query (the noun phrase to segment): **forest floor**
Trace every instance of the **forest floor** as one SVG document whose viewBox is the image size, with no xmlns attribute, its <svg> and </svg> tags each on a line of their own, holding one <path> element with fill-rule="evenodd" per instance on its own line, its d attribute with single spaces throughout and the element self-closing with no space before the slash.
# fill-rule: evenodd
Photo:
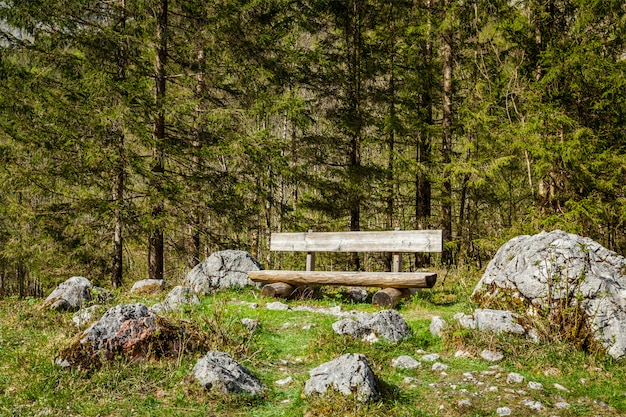
<svg viewBox="0 0 626 417">
<path fill-rule="evenodd" d="M 189 375 L 200 354 L 185 354 L 173 359 L 132 363 L 119 359 L 89 373 L 55 366 L 54 357 L 79 331 L 72 321 L 72 314 L 40 310 L 41 299 L 4 299 L 0 304 L 0 416 L 343 416 L 529 416 L 555 416 L 626 415 L 626 361 L 616 361 L 601 353 L 585 353 L 565 343 L 537 344 L 520 336 L 498 335 L 467 331 L 452 322 L 456 312 L 470 313 L 475 307 L 468 297 L 479 278 L 479 271 L 440 271 L 440 284 L 403 302 L 397 308 L 411 328 L 413 336 L 394 345 L 383 341 L 372 344 L 335 334 L 330 327 L 338 318 L 330 314 L 294 309 L 303 306 L 374 312 L 372 304 L 349 302 L 338 289 L 323 289 L 314 299 L 285 301 L 292 309 L 283 311 L 269 310 L 265 305 L 276 300 L 262 298 L 256 289 L 232 290 L 201 298 L 201 303 L 173 313 L 172 317 L 190 320 L 209 331 L 221 328 L 220 347 L 256 375 L 267 388 L 263 397 L 228 396 L 204 390 Z M 310 370 L 345 353 L 363 353 L 381 384 L 382 400 L 364 404 L 354 398 L 335 395 L 305 397 L 302 390 Z M 150 307 L 165 296 L 134 296 L 120 290 L 114 304 L 143 302 Z M 412 356 L 423 364 L 420 369 L 399 369 L 391 366 L 392 360 L 403 355 Z M 441 316 L 450 324 L 443 338 L 432 336 L 429 327 L 433 315 Z M 496 363 L 486 362 L 479 354 L 485 349 L 502 351 L 504 359 Z M 250 332 L 240 321 L 245 318 L 258 320 L 260 326 Z M 439 355 L 437 367 L 421 358 L 433 352 Z M 514 383 L 508 377 L 511 372 L 523 375 L 524 381 Z M 470 357 L 456 357 L 459 350 L 467 352 Z"/>
</svg>

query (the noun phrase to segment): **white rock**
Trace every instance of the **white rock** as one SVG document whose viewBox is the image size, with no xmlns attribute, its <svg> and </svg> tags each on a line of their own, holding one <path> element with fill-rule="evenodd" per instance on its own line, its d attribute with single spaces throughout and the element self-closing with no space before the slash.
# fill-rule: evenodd
<svg viewBox="0 0 626 417">
<path fill-rule="evenodd" d="M 524 382 L 525 378 L 525 377 L 517 373 L 513 372 L 512 372 L 507 375 L 507 383 L 512 384 L 516 384 Z"/>
<path fill-rule="evenodd" d="M 543 390 L 544 388 L 542 384 L 538 382 L 530 381 L 529 381 L 527 385 L 528 388 L 534 390 Z"/>
<path fill-rule="evenodd" d="M 488 309 L 476 309 L 474 313 L 474 320 L 476 324 L 476 329 L 484 331 L 489 331 L 497 333 L 507 333 L 522 334 L 526 333 L 525 329 L 518 322 L 519 318 L 516 314 L 509 311 Z"/>
<path fill-rule="evenodd" d="M 293 379 L 290 375 L 289 377 L 279 380 L 278 380 L 274 383 L 279 386 L 285 386 L 291 384 L 293 381 Z"/>
<path fill-rule="evenodd" d="M 450 367 L 447 365 L 439 362 L 435 362 L 432 366 L 432 371 L 445 371 Z"/>
<path fill-rule="evenodd" d="M 496 409 L 496 414 L 497 412 L 498 416 L 507 416 L 511 415 L 511 409 L 507 407 L 500 407 Z"/>
<path fill-rule="evenodd" d="M 555 389 L 566 392 L 569 392 L 569 390 L 565 387 L 557 383 L 556 383 L 553 385 Z"/>
<path fill-rule="evenodd" d="M 254 319 L 248 318 L 245 318 L 241 319 L 241 322 L 247 329 L 251 331 L 256 329 L 259 325 L 259 321 Z"/>
<path fill-rule="evenodd" d="M 433 316 L 431 320 L 431 323 L 429 329 L 431 334 L 435 336 L 440 337 L 442 336 L 443 330 L 446 326 L 447 323 L 439 316 Z"/>
<path fill-rule="evenodd" d="M 469 358 L 471 357 L 471 353 L 467 351 L 463 350 L 459 350 L 455 352 L 454 357 L 457 358 Z"/>
<path fill-rule="evenodd" d="M 394 358 L 391 363 L 393 368 L 406 369 L 412 369 L 421 368 L 421 363 L 413 358 L 409 356 L 399 356 L 401 357 Z"/>
<path fill-rule="evenodd" d="M 566 402 L 562 401 L 555 403 L 555 408 L 560 409 L 566 409 L 570 407 L 570 404 Z"/>
<path fill-rule="evenodd" d="M 522 401 L 522 405 L 523 405 L 535 411 L 540 411 L 544 409 L 545 408 L 543 404 L 537 401 L 532 400 L 528 399 L 526 399 Z"/>
<path fill-rule="evenodd" d="M 472 405 L 471 401 L 468 399 L 461 399 L 463 400 L 459 400 L 457 404 L 459 408 L 464 408 L 471 407 Z"/>
<path fill-rule="evenodd" d="M 521 301 L 540 309 L 548 306 L 549 300 L 558 300 L 570 296 L 573 300 L 580 296 L 583 313 L 580 317 L 588 321 L 584 324 L 592 330 L 594 339 L 607 349 L 607 353 L 615 358 L 626 356 L 626 303 L 623 298 L 626 291 L 626 258 L 602 246 L 591 239 L 556 230 L 549 232 L 544 232 L 531 236 L 519 236 L 510 240 L 501 247 L 487 267 L 480 281 L 474 290 L 473 297 L 480 299 L 488 298 L 504 291 L 510 295 L 519 295 Z"/>
<path fill-rule="evenodd" d="M 481 357 L 485 360 L 491 362 L 495 362 L 500 361 L 504 359 L 504 355 L 500 352 L 499 351 L 483 350 L 481 353 Z"/>
<path fill-rule="evenodd" d="M 318 393 L 322 394 L 326 393 L 329 389 L 336 391 L 346 396 L 351 395 L 355 395 L 358 400 L 363 402 L 370 401 L 375 401 L 379 399 L 377 388 L 376 378 L 371 369 L 365 356 L 360 354 L 346 354 L 336 359 L 320 365 L 309 372 L 311 378 L 305 383 L 304 394 L 308 396 Z"/>
<path fill-rule="evenodd" d="M 432 362 L 437 361 L 440 357 L 440 355 L 436 353 L 432 353 L 432 354 L 423 355 L 421 358 L 422 361 L 428 362 Z"/>
<path fill-rule="evenodd" d="M 253 282 L 248 277 L 247 272 L 260 270 L 264 267 L 247 252 L 236 250 L 223 250 L 225 251 L 215 252 L 202 262 L 196 265 L 186 276 L 184 280 L 185 285 L 192 288 L 197 294 L 207 294 L 211 293 L 217 289 L 234 288 L 240 288 L 248 285 L 252 286 L 259 287 L 260 283 Z"/>
<path fill-rule="evenodd" d="M 373 344 L 378 342 L 380 340 L 374 332 L 371 332 L 363 337 L 362 340 L 369 343 Z"/>
<path fill-rule="evenodd" d="M 289 306 L 286 304 L 276 301 L 278 302 L 272 302 L 267 304 L 266 307 L 267 310 L 282 311 L 284 311 L 289 310 Z"/>
</svg>

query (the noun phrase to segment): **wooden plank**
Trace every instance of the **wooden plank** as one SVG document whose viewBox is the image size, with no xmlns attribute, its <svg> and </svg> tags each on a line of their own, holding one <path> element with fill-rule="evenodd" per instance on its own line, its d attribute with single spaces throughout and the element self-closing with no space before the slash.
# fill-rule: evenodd
<svg viewBox="0 0 626 417">
<path fill-rule="evenodd" d="M 429 272 L 353 272 L 331 271 L 294 271 L 263 270 L 259 271 L 249 271 L 248 276 L 252 281 L 269 283 L 282 282 L 294 285 L 330 285 L 353 286 L 364 286 L 386 288 L 432 288 L 436 282 L 437 274 Z"/>
<path fill-rule="evenodd" d="M 387 231 L 371 232 L 367 231 L 341 232 L 313 232 L 291 233 L 272 233 L 271 238 L 270 250 L 275 251 L 332 252 L 441 252 L 443 248 L 442 230 L 410 230 L 408 231 Z"/>
</svg>

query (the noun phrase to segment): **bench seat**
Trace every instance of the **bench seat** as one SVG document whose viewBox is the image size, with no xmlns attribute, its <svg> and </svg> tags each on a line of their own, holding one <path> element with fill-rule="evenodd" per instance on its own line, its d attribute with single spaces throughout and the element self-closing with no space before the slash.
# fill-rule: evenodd
<svg viewBox="0 0 626 417">
<path fill-rule="evenodd" d="M 248 276 L 253 282 L 273 283 L 277 283 L 281 282 L 293 285 L 324 285 L 347 286 L 361 286 L 387 288 L 431 288 L 435 285 L 437 278 L 437 274 L 430 272 L 383 272 L 339 271 L 299 271 L 277 270 L 248 271 Z"/>
</svg>

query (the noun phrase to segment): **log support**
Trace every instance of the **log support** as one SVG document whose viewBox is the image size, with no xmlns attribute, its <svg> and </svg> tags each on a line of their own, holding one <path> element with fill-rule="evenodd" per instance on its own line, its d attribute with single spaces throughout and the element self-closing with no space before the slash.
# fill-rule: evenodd
<svg viewBox="0 0 626 417">
<path fill-rule="evenodd" d="M 409 297 L 411 293 L 409 289 L 384 288 L 383 290 L 379 291 L 373 296 L 372 300 L 372 304 L 378 307 L 390 308 L 394 308 L 402 299 Z"/>
</svg>

